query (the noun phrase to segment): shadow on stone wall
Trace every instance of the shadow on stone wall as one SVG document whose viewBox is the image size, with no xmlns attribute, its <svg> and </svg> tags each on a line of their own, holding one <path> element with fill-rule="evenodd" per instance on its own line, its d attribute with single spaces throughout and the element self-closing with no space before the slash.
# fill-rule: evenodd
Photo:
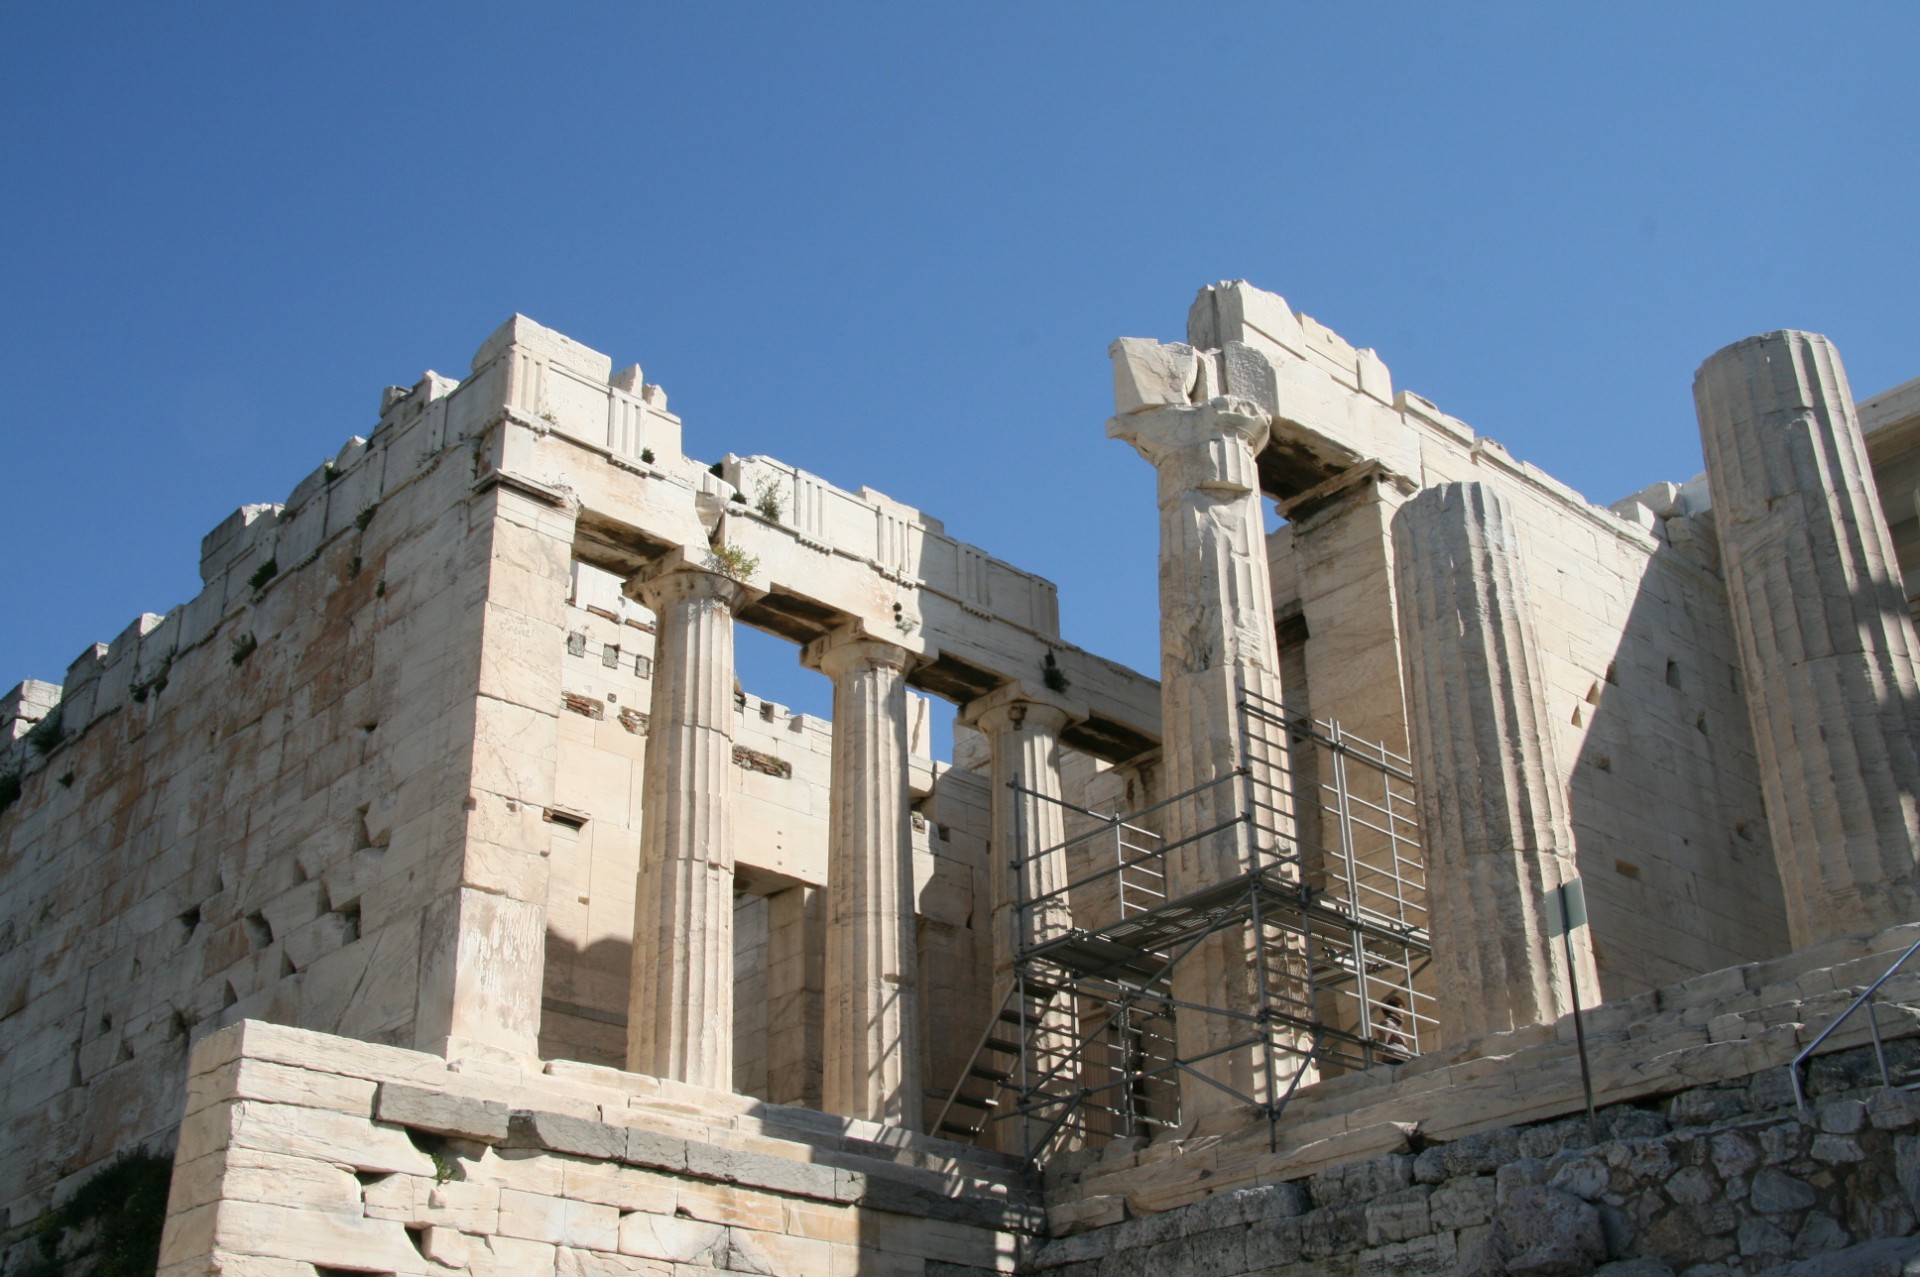
<svg viewBox="0 0 1920 1277">
<path fill-rule="evenodd" d="M 1684 548 L 1664 542 L 1648 561 L 1619 643 L 1603 666 L 1589 671 L 1584 695 L 1569 696 L 1563 683 L 1549 679 L 1549 719 L 1560 726 L 1561 764 L 1568 768 L 1570 811 L 1604 996 L 1611 999 L 1670 984 L 1687 976 L 1782 954 L 1790 949 L 1782 893 L 1770 843 L 1724 584 L 1702 565 L 1707 553 L 1690 547 L 1689 529 L 1680 529 Z"/>
</svg>

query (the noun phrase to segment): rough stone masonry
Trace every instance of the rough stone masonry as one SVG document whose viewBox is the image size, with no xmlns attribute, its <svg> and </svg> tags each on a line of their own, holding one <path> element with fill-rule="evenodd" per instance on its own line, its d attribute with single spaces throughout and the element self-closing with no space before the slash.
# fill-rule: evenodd
<svg viewBox="0 0 1920 1277">
<path fill-rule="evenodd" d="M 1694 387 L 1709 472 L 1598 507 L 1393 381 L 1385 363 L 1263 291 L 1235 281 L 1200 290 L 1182 342 L 1116 341 L 1111 423 L 1157 472 L 1163 661 L 1157 682 L 1063 640 L 1053 585 L 949 534 L 933 515 L 765 457 L 690 457 L 664 391 L 592 349 L 517 315 L 481 345 L 468 373 L 385 390 L 377 421 L 273 504 L 244 506 L 202 542 L 200 595 L 0 698 L 0 1240 L 7 1272 L 98 1262 L 99 1226 L 71 1225 L 85 1186 L 135 1149 L 172 1159 L 159 1271 L 175 1275 L 889 1273 L 1893 1273 L 1920 1249 L 1920 969 L 1891 976 L 1866 1012 L 1842 1015 L 1919 938 L 1914 598 L 1920 594 L 1920 380 L 1856 405 L 1831 342 L 1792 331 L 1739 341 L 1705 362 Z M 738 625 L 777 635 L 835 685 L 831 724 L 757 698 L 735 678 Z M 958 707 L 953 762 L 930 756 L 928 698 Z M 1833 1023 L 1798 1107 L 1785 1066 Z M 1367 764 L 1388 778 L 1374 800 L 1352 778 Z"/>
</svg>

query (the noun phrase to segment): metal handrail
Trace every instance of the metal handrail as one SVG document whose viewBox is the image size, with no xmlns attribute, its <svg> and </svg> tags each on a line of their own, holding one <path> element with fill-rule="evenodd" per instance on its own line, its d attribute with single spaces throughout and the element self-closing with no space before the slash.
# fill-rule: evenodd
<svg viewBox="0 0 1920 1277">
<path fill-rule="evenodd" d="M 1871 1001 L 1878 989 L 1904 966 L 1920 949 L 1920 940 L 1917 940 L 1879 977 L 1860 994 L 1838 1017 L 1795 1057 L 1789 1066 L 1797 1108 L 1804 1111 L 1807 1106 L 1802 1081 L 1802 1067 L 1824 1042 L 1863 1005 L 1868 1005 L 1868 1015 L 1879 1069 L 1884 1087 L 1891 1089 L 1892 1085 L 1885 1055 L 1884 1045 Z"/>
</svg>

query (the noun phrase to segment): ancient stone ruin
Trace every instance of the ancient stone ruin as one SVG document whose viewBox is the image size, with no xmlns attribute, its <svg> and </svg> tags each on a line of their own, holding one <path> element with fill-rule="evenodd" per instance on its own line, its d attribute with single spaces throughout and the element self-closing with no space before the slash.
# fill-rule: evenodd
<svg viewBox="0 0 1920 1277">
<path fill-rule="evenodd" d="M 98 1268 L 110 1240 L 156 1229 L 163 1277 L 508 1274 L 512 1277 L 691 1277 L 695 1274 L 1694 1274 L 1900 1271 L 1920 1210 L 1920 960 L 1920 780 L 1914 601 L 1920 594 L 1920 380 L 1856 405 L 1832 344 L 1798 331 L 1742 340 L 1706 360 L 1693 387 L 1709 470 L 1600 508 L 1392 380 L 1385 364 L 1269 294 L 1237 281 L 1201 290 L 1181 344 L 1123 337 L 1112 349 L 1116 412 L 1105 428 L 1157 473 L 1162 658 L 1157 680 L 1062 640 L 1053 584 L 950 536 L 934 516 L 765 456 L 689 456 L 663 390 L 571 339 L 516 316 L 479 347 L 468 376 L 387 389 L 377 424 L 272 505 L 244 506 L 203 540 L 201 594 L 0 700 L 0 1241 L 7 1275 Z M 831 724 L 762 699 L 735 679 L 735 627 L 776 634 L 833 683 Z M 952 762 L 931 758 L 928 697 L 958 706 Z"/>
</svg>

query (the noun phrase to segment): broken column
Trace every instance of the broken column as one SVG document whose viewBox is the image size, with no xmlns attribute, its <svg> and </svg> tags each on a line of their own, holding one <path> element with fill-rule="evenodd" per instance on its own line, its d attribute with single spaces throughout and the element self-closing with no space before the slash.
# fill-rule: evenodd
<svg viewBox="0 0 1920 1277">
<path fill-rule="evenodd" d="M 733 614 L 752 594 L 746 585 L 720 572 L 690 565 L 677 557 L 660 569 L 634 579 L 627 590 L 656 614 L 656 638 L 644 780 L 641 863 L 638 871 L 626 1066 L 633 1071 L 723 1090 L 732 1089 L 734 871 L 729 833 L 734 677 Z"/>
<path fill-rule="evenodd" d="M 1920 856 L 1920 691 L 1916 690 L 1914 629 L 1841 359 L 1825 336 L 1782 330 L 1746 339 L 1711 356 L 1695 375 L 1695 397 L 1770 828 L 1796 947 L 1912 921 L 1920 909 L 1915 857 Z"/>
<path fill-rule="evenodd" d="M 1433 952 L 1443 1033 L 1449 1044 L 1558 1018 L 1572 1009 L 1563 946 L 1551 921 L 1551 893 L 1578 876 L 1563 777 L 1557 761 L 1513 510 L 1505 497 L 1485 483 L 1448 483 L 1422 490 L 1394 517 L 1394 558 L 1412 743 L 1423 818 Z M 1582 928 L 1574 946 L 1583 1005 L 1598 1001 L 1587 934 Z"/>
<path fill-rule="evenodd" d="M 1055 693 L 1010 685 L 964 706 L 957 721 L 987 735 L 991 750 L 990 786 L 991 840 L 988 872 L 994 1004 L 1001 1005 L 1015 977 L 1015 963 L 1020 951 L 1068 933 L 1072 925 L 1067 889 L 1065 808 L 1061 805 L 1060 732 L 1086 716 L 1085 708 Z M 1071 1093 L 1080 1083 L 1069 1062 L 1076 1038 L 1076 1014 L 1072 1000 L 1060 994 L 1030 1009 L 1025 1024 L 1028 1053 L 1026 1081 L 1050 1095 Z M 1003 1151 L 1025 1151 L 1025 1123 L 1004 1121 L 995 1124 L 996 1143 Z M 1042 1128 L 1057 1112 L 1049 1108 L 1033 1115 Z"/>
<path fill-rule="evenodd" d="M 906 674 L 913 656 L 904 648 L 848 630 L 817 641 L 807 649 L 806 659 L 833 681 L 833 736 L 830 787 L 825 1023 L 822 1104 L 831 1113 L 920 1129 L 923 1081 L 917 1039 L 916 946 L 908 776 Z"/>
<path fill-rule="evenodd" d="M 1251 401 L 1222 397 L 1195 406 L 1184 401 L 1197 378 L 1198 357 L 1191 347 L 1124 339 L 1113 346 L 1118 415 L 1108 423 L 1108 435 L 1126 440 L 1157 469 L 1160 522 L 1160 598 L 1164 785 L 1169 792 L 1197 791 L 1169 813 L 1169 894 L 1174 898 L 1250 872 L 1257 852 L 1273 853 L 1278 839 L 1291 840 L 1290 811 L 1280 778 L 1286 774 L 1284 734 L 1244 734 L 1240 702 L 1250 695 L 1278 709 L 1281 687 L 1256 457 L 1268 438 L 1270 419 Z M 1260 1052 L 1239 1045 L 1262 1030 L 1243 1019 L 1257 1008 L 1257 954 L 1250 928 L 1239 927 L 1212 934 L 1174 968 L 1174 997 L 1191 1006 L 1220 1008 L 1231 1015 L 1184 1009 L 1176 1017 L 1177 1052 L 1210 1082 L 1181 1073 L 1182 1121 L 1246 1101 L 1265 1102 L 1268 1079 Z M 1265 806 L 1259 825 L 1240 819 L 1245 802 L 1236 773 L 1246 763 Z M 1301 1065 L 1290 1058 L 1282 1064 L 1289 1075 Z"/>
</svg>

